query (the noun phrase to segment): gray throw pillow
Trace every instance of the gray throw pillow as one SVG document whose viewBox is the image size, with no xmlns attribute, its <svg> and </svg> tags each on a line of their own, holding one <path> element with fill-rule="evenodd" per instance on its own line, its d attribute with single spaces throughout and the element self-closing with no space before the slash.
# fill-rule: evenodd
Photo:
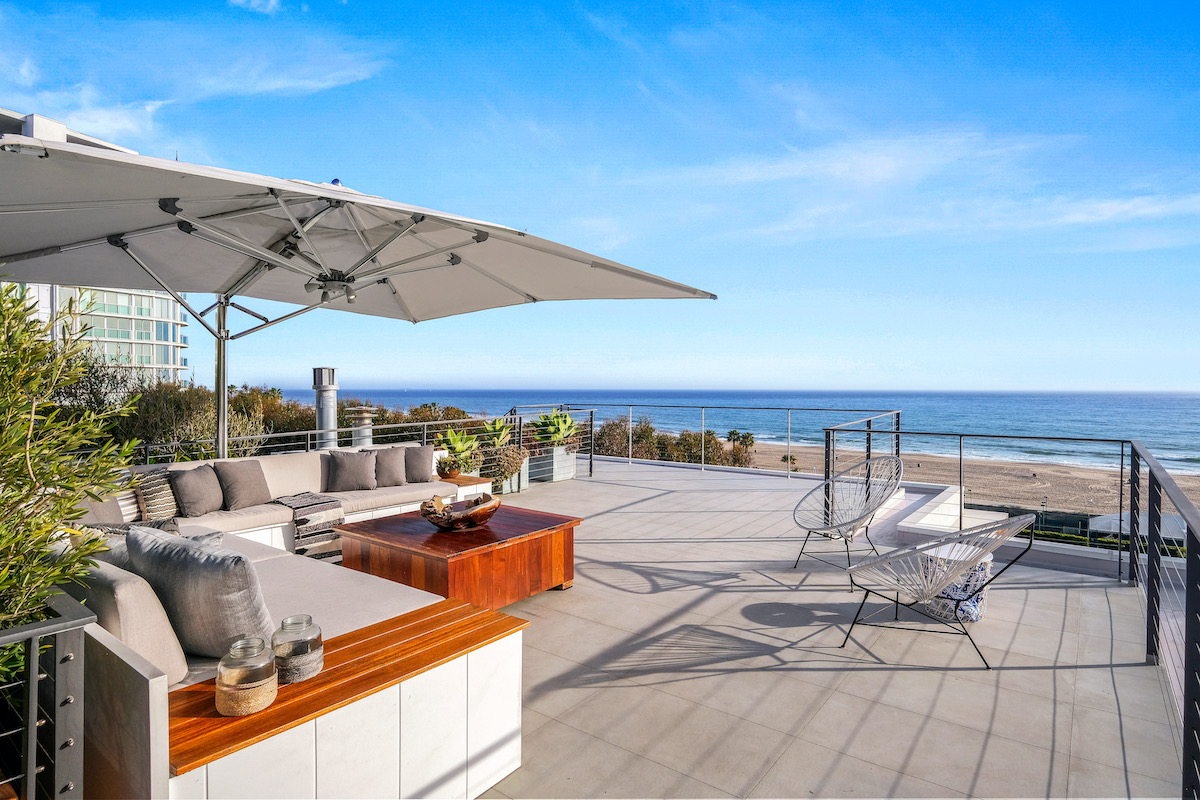
<svg viewBox="0 0 1200 800">
<path fill-rule="evenodd" d="M 270 502 L 272 498 L 260 463 L 255 459 L 245 461 L 218 462 L 213 465 L 223 493 L 225 509 L 231 511 Z"/>
<path fill-rule="evenodd" d="M 405 462 L 406 478 L 409 483 L 428 482 L 433 481 L 433 461 L 434 449 L 432 444 L 419 447 L 405 447 Z"/>
<path fill-rule="evenodd" d="M 327 491 L 334 492 L 376 489 L 376 461 L 375 450 L 357 452 L 329 451 L 330 460 Z"/>
<path fill-rule="evenodd" d="M 134 527 L 126 537 L 132 569 L 153 587 L 161 602 L 185 652 L 198 656 L 217 658 L 225 655 L 231 642 L 245 636 L 263 637 L 268 643 L 275 627 L 265 603 L 255 568 L 248 557 L 235 551 L 198 543 L 190 539 Z"/>
<path fill-rule="evenodd" d="M 378 487 L 397 486 L 407 485 L 405 451 L 409 448 L 399 447 L 392 447 L 374 450 L 376 459 L 375 466 L 376 483 Z"/>
<path fill-rule="evenodd" d="M 144 472 L 139 477 L 139 482 L 135 491 L 142 521 L 171 519 L 179 515 L 179 511 L 166 468 Z"/>
<path fill-rule="evenodd" d="M 169 480 L 179 507 L 180 515 L 186 517 L 198 517 L 221 509 L 224 501 L 221 485 L 212 466 L 206 464 L 195 468 L 184 470 L 173 470 L 169 472 Z"/>
</svg>

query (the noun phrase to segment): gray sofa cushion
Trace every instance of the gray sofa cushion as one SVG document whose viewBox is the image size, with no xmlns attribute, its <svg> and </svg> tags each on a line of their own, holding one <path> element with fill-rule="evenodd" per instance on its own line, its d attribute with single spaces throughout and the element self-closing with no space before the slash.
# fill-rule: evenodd
<svg viewBox="0 0 1200 800">
<path fill-rule="evenodd" d="M 344 512 L 352 513 L 426 501 L 435 495 L 443 498 L 456 496 L 458 486 L 438 481 L 430 482 L 349 492 L 330 492 L 326 495 L 341 501 Z"/>
<path fill-rule="evenodd" d="M 388 447 L 374 450 L 376 458 L 375 466 L 377 487 L 403 486 L 407 483 L 406 474 L 406 460 L 405 451 L 410 448 L 402 447 Z"/>
<path fill-rule="evenodd" d="M 117 499 L 114 498 L 102 501 L 82 501 L 77 505 L 86 513 L 78 520 L 78 524 L 118 524 L 124 522 L 121 507 Z"/>
<path fill-rule="evenodd" d="M 267 503 L 233 511 L 215 511 L 196 518 L 181 518 L 177 519 L 181 532 L 188 532 L 200 528 L 236 532 L 251 530 L 257 528 L 286 524 L 292 520 L 292 513 L 290 509 L 274 503 Z"/>
<path fill-rule="evenodd" d="M 146 521 L 173 518 L 180 515 L 166 467 L 141 473 L 139 483 L 135 491 L 140 511 L 141 519 Z"/>
<path fill-rule="evenodd" d="M 222 546 L 227 549 L 235 551 L 244 555 L 257 566 L 260 562 L 289 555 L 288 551 L 284 550 L 235 534 L 229 534 L 224 537 Z"/>
<path fill-rule="evenodd" d="M 104 561 L 98 561 L 92 568 L 83 585 L 71 583 L 64 584 L 65 591 L 95 613 L 100 625 L 167 675 L 168 684 L 176 684 L 185 678 L 188 668 L 185 656 L 164 609 L 156 594 L 147 581 L 135 574 Z"/>
<path fill-rule="evenodd" d="M 405 464 L 406 478 L 409 483 L 429 482 L 433 480 L 434 468 L 433 461 L 434 449 L 432 445 L 405 448 Z"/>
<path fill-rule="evenodd" d="M 224 502 L 223 508 L 228 511 L 235 511 L 248 507 L 268 503 L 272 497 L 259 461 L 252 459 L 232 461 L 220 461 L 213 464 L 223 494 Z"/>
<path fill-rule="evenodd" d="M 375 489 L 376 485 L 375 469 L 376 465 L 375 451 L 335 451 L 328 452 L 330 459 L 327 492 L 338 492 Z"/>
<path fill-rule="evenodd" d="M 231 642 L 243 635 L 260 636 L 269 641 L 274 627 L 263 598 L 255 568 L 247 556 L 229 549 L 207 547 L 183 537 L 174 537 L 149 530 L 133 528 L 127 537 L 130 559 L 135 571 L 151 585 L 160 599 L 184 650 L 196 655 L 218 658 L 225 654 Z"/>
<path fill-rule="evenodd" d="M 108 524 L 101 524 L 81 527 L 82 532 L 101 536 L 106 539 L 108 549 L 97 553 L 94 558 L 114 565 L 123 569 L 131 569 L 125 538 L 134 523 L 123 523 L 118 525 Z M 179 532 L 174 520 L 151 520 L 138 524 L 138 527 L 152 528 L 175 534 Z M 220 545 L 220 540 L 216 539 L 216 544 Z"/>
<path fill-rule="evenodd" d="M 171 485 L 182 516 L 189 517 L 198 517 L 221 509 L 224 501 L 221 486 L 214 469 L 211 465 L 205 464 L 192 469 L 173 470 L 169 472 Z"/>
</svg>

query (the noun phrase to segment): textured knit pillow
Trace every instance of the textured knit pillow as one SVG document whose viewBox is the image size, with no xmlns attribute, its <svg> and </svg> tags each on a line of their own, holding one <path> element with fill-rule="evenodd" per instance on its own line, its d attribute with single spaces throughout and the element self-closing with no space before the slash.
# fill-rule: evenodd
<svg viewBox="0 0 1200 800">
<path fill-rule="evenodd" d="M 223 492 L 224 508 L 231 511 L 270 502 L 272 498 L 260 463 L 256 460 L 219 462 L 213 465 Z"/>
<path fill-rule="evenodd" d="M 406 478 L 409 483 L 428 482 L 433 481 L 433 461 L 434 449 L 432 444 L 419 447 L 405 447 L 405 464 Z"/>
<path fill-rule="evenodd" d="M 376 479 L 376 460 L 375 451 L 348 452 L 347 451 L 329 451 L 330 458 L 327 491 L 336 492 L 373 489 L 377 488 Z"/>
<path fill-rule="evenodd" d="M 173 518 L 179 515 L 179 511 L 166 468 L 162 468 L 145 472 L 141 474 L 139 483 L 135 491 L 142 521 L 148 521 Z"/>
<path fill-rule="evenodd" d="M 409 448 L 401 447 L 390 447 L 372 451 L 376 454 L 375 471 L 377 487 L 398 486 L 407 485 L 405 451 Z"/>
<path fill-rule="evenodd" d="M 163 606 L 185 652 L 217 659 L 225 654 L 231 642 L 244 636 L 257 636 L 269 641 L 275 627 L 265 603 L 254 566 L 248 557 L 235 551 L 201 544 L 187 538 L 134 527 L 126 538 L 133 570 L 153 587 Z"/>
<path fill-rule="evenodd" d="M 224 502 L 223 492 L 215 471 L 211 465 L 206 464 L 195 468 L 184 470 L 173 470 L 169 472 L 169 479 L 182 517 L 198 517 L 221 509 Z"/>
</svg>

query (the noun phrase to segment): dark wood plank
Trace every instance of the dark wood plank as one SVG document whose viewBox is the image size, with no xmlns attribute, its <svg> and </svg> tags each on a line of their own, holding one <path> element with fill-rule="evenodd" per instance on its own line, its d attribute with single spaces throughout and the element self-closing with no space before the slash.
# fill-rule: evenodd
<svg viewBox="0 0 1200 800">
<path fill-rule="evenodd" d="M 220 717 L 215 710 L 215 681 L 209 681 L 177 690 L 169 694 L 171 775 L 179 775 L 445 663 L 524 628 L 528 622 L 451 599 L 327 641 L 326 664 L 320 675 L 302 683 L 280 687 L 277 699 L 267 710 L 245 717 Z"/>
<path fill-rule="evenodd" d="M 385 545 L 448 558 L 461 557 L 475 550 L 493 548 L 511 540 L 535 536 L 554 529 L 577 526 L 582 520 L 577 518 L 509 506 L 502 506 L 486 525 L 467 530 L 444 532 L 439 530 L 418 512 L 414 512 L 341 525 L 336 528 L 342 536 L 359 542 Z"/>
</svg>

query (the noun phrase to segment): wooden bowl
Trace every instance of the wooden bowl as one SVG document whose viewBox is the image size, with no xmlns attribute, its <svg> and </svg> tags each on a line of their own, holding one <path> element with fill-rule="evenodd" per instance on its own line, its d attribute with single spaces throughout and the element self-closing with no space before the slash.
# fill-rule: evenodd
<svg viewBox="0 0 1200 800">
<path fill-rule="evenodd" d="M 468 529 L 483 525 L 494 515 L 501 505 L 500 499 L 485 494 L 459 504 L 446 504 L 438 496 L 421 504 L 420 511 L 423 516 L 440 529 L 446 531 Z"/>
</svg>

